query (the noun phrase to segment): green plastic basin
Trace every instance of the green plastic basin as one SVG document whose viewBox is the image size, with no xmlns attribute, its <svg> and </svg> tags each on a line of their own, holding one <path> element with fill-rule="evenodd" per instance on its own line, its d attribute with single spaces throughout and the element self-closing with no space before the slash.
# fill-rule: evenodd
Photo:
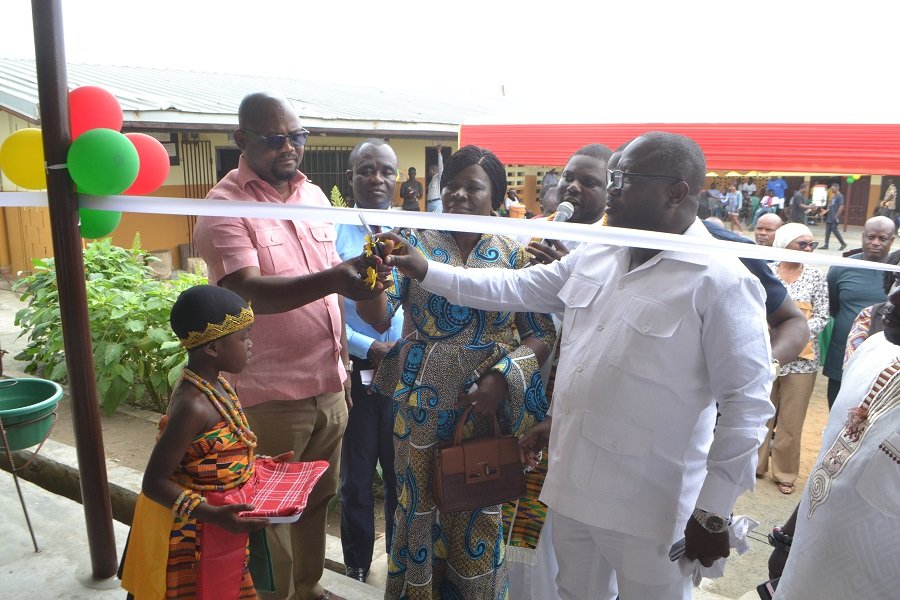
<svg viewBox="0 0 900 600">
<path fill-rule="evenodd" d="M 61 386 L 55 382 L 38 378 L 16 378 L 14 379 L 0 380 L 0 422 L 5 430 L 10 450 L 18 450 L 30 447 L 41 443 L 49 432 L 56 420 L 55 410 L 63 393 Z M 0 452 L 5 452 L 5 448 L 0 437 Z"/>
</svg>

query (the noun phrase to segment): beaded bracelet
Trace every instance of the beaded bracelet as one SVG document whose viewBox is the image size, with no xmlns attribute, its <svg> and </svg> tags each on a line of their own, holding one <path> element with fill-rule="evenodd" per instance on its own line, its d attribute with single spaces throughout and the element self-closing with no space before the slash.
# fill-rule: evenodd
<svg viewBox="0 0 900 600">
<path fill-rule="evenodd" d="M 185 510 L 183 517 L 186 520 L 190 519 L 194 510 L 202 503 L 205 502 L 205 498 L 195 493 L 192 496 L 191 501 Z"/>
<path fill-rule="evenodd" d="M 178 517 L 185 519 L 189 519 L 192 513 L 200 503 L 204 502 L 205 500 L 200 494 L 194 491 L 189 491 L 185 490 L 179 497 L 173 507 L 173 513 Z"/>
<path fill-rule="evenodd" d="M 192 499 L 191 492 L 185 492 L 180 503 L 179 503 L 174 512 L 176 516 L 183 518 L 184 513 Z"/>
<path fill-rule="evenodd" d="M 172 507 L 172 512 L 177 515 L 179 514 L 180 506 L 184 502 L 186 497 L 188 493 L 186 490 L 181 493 L 175 501 Z"/>
</svg>

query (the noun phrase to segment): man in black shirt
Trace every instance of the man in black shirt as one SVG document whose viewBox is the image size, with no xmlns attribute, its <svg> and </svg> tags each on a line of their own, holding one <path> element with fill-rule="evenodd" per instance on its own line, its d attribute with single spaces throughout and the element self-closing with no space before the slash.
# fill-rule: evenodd
<svg viewBox="0 0 900 600">
<path fill-rule="evenodd" d="M 409 211 L 420 211 L 419 201 L 423 194 L 423 186 L 421 182 L 416 179 L 417 170 L 411 166 L 408 170 L 409 179 L 401 185 L 400 195 L 402 200 L 402 209 Z"/>
<path fill-rule="evenodd" d="M 806 212 L 812 205 L 808 197 L 809 185 L 805 182 L 800 185 L 799 189 L 795 191 L 790 201 L 790 221 L 794 223 L 807 224 Z"/>
</svg>

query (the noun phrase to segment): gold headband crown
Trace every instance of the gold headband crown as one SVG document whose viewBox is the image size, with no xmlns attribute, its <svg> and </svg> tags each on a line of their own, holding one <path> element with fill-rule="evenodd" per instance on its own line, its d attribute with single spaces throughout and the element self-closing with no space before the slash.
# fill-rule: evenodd
<svg viewBox="0 0 900 600">
<path fill-rule="evenodd" d="M 246 328 L 253 324 L 254 320 L 254 313 L 249 305 L 242 308 L 238 315 L 227 314 L 224 320 L 221 324 L 208 323 L 203 332 L 197 332 L 193 331 L 189 332 L 186 338 L 181 339 L 182 345 L 187 349 L 191 349 Z"/>
</svg>

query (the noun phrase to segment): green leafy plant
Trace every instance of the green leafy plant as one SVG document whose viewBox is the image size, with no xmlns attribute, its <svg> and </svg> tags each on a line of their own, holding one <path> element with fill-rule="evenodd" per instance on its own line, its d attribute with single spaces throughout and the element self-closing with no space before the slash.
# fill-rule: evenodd
<svg viewBox="0 0 900 600">
<path fill-rule="evenodd" d="M 346 202 L 343 198 L 341 192 L 336 184 L 332 189 L 330 195 L 330 202 L 332 206 L 337 207 L 343 208 L 347 208 Z"/>
<path fill-rule="evenodd" d="M 98 392 L 104 412 L 111 414 L 126 400 L 164 413 L 173 386 L 179 377 L 186 355 L 168 323 L 170 309 L 181 290 L 207 282 L 200 274 L 181 273 L 177 279 L 164 281 L 155 279 L 147 263 L 157 259 L 140 248 L 140 241 L 137 235 L 131 249 L 113 246 L 109 238 L 88 244 L 84 252 L 86 291 Z M 28 305 L 17 313 L 15 321 L 23 330 L 20 336 L 28 335 L 28 345 L 16 358 L 27 363 L 25 371 L 62 383 L 66 383 L 67 375 L 54 259 L 33 260 L 33 272 L 17 281 L 14 288 Z"/>
</svg>

